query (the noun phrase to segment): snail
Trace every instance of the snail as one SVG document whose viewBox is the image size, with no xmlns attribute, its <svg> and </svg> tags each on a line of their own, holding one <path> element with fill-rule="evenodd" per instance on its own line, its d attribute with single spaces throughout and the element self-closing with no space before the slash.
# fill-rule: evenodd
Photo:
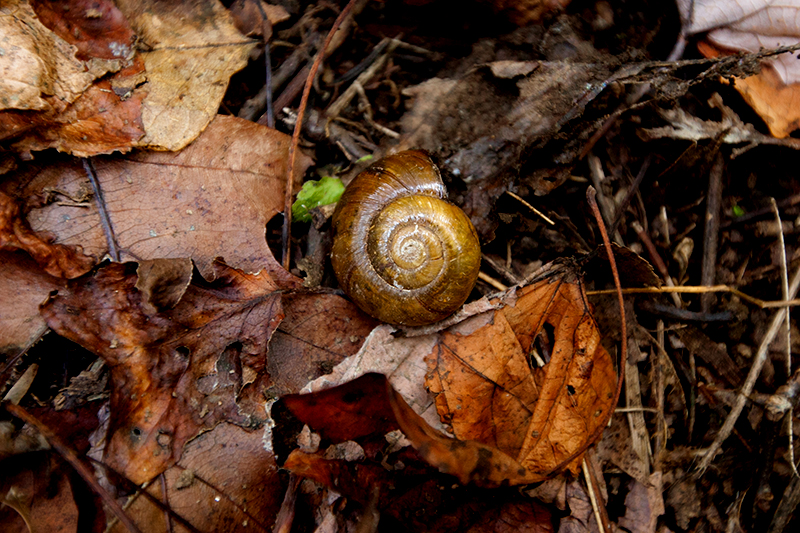
<svg viewBox="0 0 800 533">
<path fill-rule="evenodd" d="M 331 259 L 333 268 L 340 285 L 348 296 L 366 313 L 384 322 L 409 326 L 425 325 L 439 321 L 454 313 L 465 302 L 476 282 L 481 260 L 480 246 L 476 230 L 465 213 L 446 199 L 446 192 L 438 169 L 424 151 L 410 149 L 377 161 L 353 179 L 344 192 L 333 214 L 334 239 Z"/>
</svg>

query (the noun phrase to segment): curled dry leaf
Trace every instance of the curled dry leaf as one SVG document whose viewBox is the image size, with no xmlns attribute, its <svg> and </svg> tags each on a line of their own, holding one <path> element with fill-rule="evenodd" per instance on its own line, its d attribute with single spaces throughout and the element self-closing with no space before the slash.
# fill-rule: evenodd
<svg viewBox="0 0 800 533">
<path fill-rule="evenodd" d="M 258 428 L 265 420 L 259 378 L 263 380 L 268 340 L 283 317 L 277 285 L 266 273 L 247 274 L 219 263 L 213 263 L 215 281 L 209 283 L 196 274 L 175 307 L 156 314 L 148 314 L 143 294 L 135 288 L 138 279 L 136 263 L 114 263 L 71 283 L 42 307 L 42 315 L 54 331 L 101 356 L 110 367 L 112 384 L 110 437 L 105 453 L 108 464 L 139 484 L 161 473 L 179 457 L 187 440 L 225 420 L 245 427 Z"/>
<path fill-rule="evenodd" d="M 220 255 L 232 266 L 255 272 L 266 268 L 274 278 L 282 283 L 299 282 L 277 263 L 266 244 L 265 227 L 270 218 L 283 210 L 283 204 L 289 136 L 256 124 L 232 117 L 219 116 L 193 144 L 178 153 L 144 152 L 122 158 L 96 159 L 94 163 L 122 260 L 191 257 L 205 277 L 213 276 L 212 262 Z M 2 187 L 27 201 L 28 219 L 36 231 L 46 231 L 56 236 L 58 243 L 82 246 L 85 253 L 101 258 L 107 253 L 108 247 L 95 201 L 87 185 L 84 167 L 73 160 L 42 167 L 28 166 L 18 172 L 13 183 L 8 180 Z M 311 160 L 304 156 L 299 159 L 296 180 L 300 179 Z"/>
<path fill-rule="evenodd" d="M 0 7 L 0 33 L 7 37 L 4 47 L 12 53 L 0 55 L 0 94 L 9 95 L 0 101 L 0 139 L 17 138 L 12 148 L 24 152 L 54 148 L 80 156 L 88 156 L 140 147 L 179 150 L 196 138 L 215 116 L 231 75 L 243 67 L 254 44 L 237 31 L 227 10 L 216 0 L 171 3 L 148 0 L 124 2 L 72 0 L 52 5 L 48 2 L 15 0 Z M 141 46 L 133 48 L 134 33 Z"/>
<path fill-rule="evenodd" d="M 610 356 L 600 344 L 600 337 L 576 273 L 553 268 L 547 278 L 527 287 L 511 290 L 500 302 L 499 309 L 482 313 L 436 334 L 426 384 L 434 395 L 439 414 L 451 427 L 455 438 L 448 437 L 426 423 L 381 374 L 368 374 L 337 387 L 307 395 L 288 395 L 282 400 L 297 417 L 332 441 L 354 439 L 399 427 L 424 459 L 444 472 L 457 476 L 460 481 L 490 486 L 531 483 L 546 479 L 569 465 L 578 464 L 581 453 L 599 437 L 612 411 L 617 381 Z M 540 369 L 533 363 L 536 350 L 550 360 Z"/>
<path fill-rule="evenodd" d="M 82 254 L 79 246 L 73 246 L 62 244 L 54 244 L 31 229 L 21 212 L 20 205 L 11 197 L 0 191 L 0 251 L 10 251 L 21 250 L 26 252 L 48 274 L 55 277 L 74 278 L 86 273 L 94 264 L 94 259 Z"/>
</svg>

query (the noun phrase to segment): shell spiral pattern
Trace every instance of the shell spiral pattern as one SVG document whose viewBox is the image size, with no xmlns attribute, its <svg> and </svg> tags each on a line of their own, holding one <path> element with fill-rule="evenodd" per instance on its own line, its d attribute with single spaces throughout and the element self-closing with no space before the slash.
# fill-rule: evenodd
<svg viewBox="0 0 800 533">
<path fill-rule="evenodd" d="M 438 170 L 424 151 L 411 150 L 387 157 L 375 163 L 357 176 L 348 186 L 338 204 L 333 216 L 334 240 L 331 260 L 339 283 L 352 300 L 367 313 L 385 322 L 413 326 L 427 324 L 442 320 L 457 310 L 468 297 L 477 279 L 481 257 L 479 241 L 475 229 L 464 212 L 446 199 L 446 192 Z"/>
</svg>

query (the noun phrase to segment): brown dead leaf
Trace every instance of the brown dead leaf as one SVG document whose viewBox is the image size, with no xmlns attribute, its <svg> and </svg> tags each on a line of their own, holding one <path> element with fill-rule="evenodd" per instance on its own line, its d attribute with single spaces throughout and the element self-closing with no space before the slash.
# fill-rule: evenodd
<svg viewBox="0 0 800 533">
<path fill-rule="evenodd" d="M 0 252 L 0 329 L 3 333 L 0 343 L 0 354 L 15 355 L 43 334 L 47 328 L 44 320 L 39 313 L 39 305 L 45 301 L 49 293 L 64 286 L 65 281 L 42 272 L 34 261 L 21 252 Z"/>
<path fill-rule="evenodd" d="M 154 0 L 121 3 L 120 7 L 141 40 L 150 49 L 142 54 L 147 74 L 147 84 L 141 88 L 148 93 L 142 104 L 142 120 L 146 134 L 137 146 L 177 151 L 190 143 L 214 118 L 227 87 L 230 76 L 245 66 L 250 52 L 256 43 L 245 38 L 237 31 L 227 10 L 216 0 L 201 0 L 173 3 Z"/>
<path fill-rule="evenodd" d="M 30 454 L 19 458 L 14 458 L 0 463 L 0 471 L 4 472 L 0 480 L 0 522 L 5 532 L 26 531 L 31 532 L 76 533 L 78 524 L 78 512 L 69 478 L 69 468 L 54 456 L 49 454 Z"/>
<path fill-rule="evenodd" d="M 263 431 L 259 429 L 247 429 L 223 423 L 187 443 L 179 462 L 164 472 L 164 484 L 154 483 L 147 489 L 156 499 L 167 502 L 172 511 L 203 533 L 226 532 L 272 532 L 272 525 L 280 507 L 285 489 L 272 453 L 263 448 Z M 176 519 L 172 518 L 172 530 L 166 525 L 165 512 L 143 496 L 139 496 L 125 509 L 141 530 L 154 533 L 186 530 Z M 109 531 L 122 533 L 127 530 L 119 523 Z"/>
<path fill-rule="evenodd" d="M 154 315 L 146 313 L 142 294 L 135 287 L 138 280 L 135 263 L 113 263 L 84 278 L 72 282 L 42 307 L 42 314 L 54 331 L 101 356 L 110 367 L 112 384 L 110 438 L 104 454 L 108 464 L 139 484 L 156 476 L 180 458 L 184 444 L 203 430 L 207 430 L 224 420 L 246 427 L 256 428 L 265 422 L 261 389 L 266 363 L 267 342 L 283 317 L 276 283 L 265 273 L 249 275 L 219 263 L 213 263 L 214 281 L 209 282 L 196 275 L 175 307 Z"/>
<path fill-rule="evenodd" d="M 733 78 L 733 85 L 742 96 L 765 122 L 773 136 L 780 138 L 788 137 L 792 132 L 800 127 L 800 82 L 788 84 L 783 82 L 779 74 L 771 64 L 765 62 L 759 74 L 745 78 Z M 707 57 L 714 57 L 731 53 L 731 51 L 720 48 L 706 42 L 699 42 L 698 49 Z"/>
<path fill-rule="evenodd" d="M 430 360 L 432 367 L 426 383 L 435 396 L 439 413 L 451 425 L 456 438 L 475 441 L 499 448 L 530 471 L 546 477 L 574 458 L 599 437 L 612 409 L 617 381 L 610 356 L 600 344 L 600 337 L 578 278 L 569 272 L 564 276 L 557 276 L 517 290 L 493 316 L 478 315 L 443 333 L 439 345 Z M 550 359 L 544 367 L 536 368 L 531 352 L 542 349 L 534 343 L 541 334 L 545 344 L 551 343 Z"/>
<path fill-rule="evenodd" d="M 25 251 L 47 273 L 54 277 L 75 278 L 87 272 L 94 264 L 94 259 L 81 253 L 80 245 L 74 246 L 59 244 L 53 244 L 31 229 L 21 213 L 20 205 L 12 198 L 0 191 L 0 251 L 10 252 L 17 250 Z"/>
<path fill-rule="evenodd" d="M 22 0 L 11 0 L 0 5 L 0 35 L 4 36 L 3 47 L 6 52 L 0 58 L 0 110 L 10 109 L 34 111 L 46 111 L 55 109 L 60 105 L 71 103 L 87 89 L 95 79 L 120 68 L 119 56 L 112 60 L 103 59 L 79 60 L 76 56 L 79 48 L 66 42 L 42 24 L 30 4 Z M 7 138 L 12 131 L 0 127 L 0 138 Z M 125 45 L 121 44 L 119 51 L 123 54 Z M 48 98 L 57 95 L 57 99 Z"/>
<path fill-rule="evenodd" d="M 354 439 L 399 427 L 426 461 L 466 482 L 488 485 L 532 483 L 548 478 L 569 464 L 579 462 L 580 454 L 599 437 L 613 409 L 617 381 L 610 356 L 600 344 L 600 338 L 576 273 L 552 266 L 548 278 L 533 285 L 513 290 L 495 304 L 500 309 L 485 311 L 439 333 L 409 339 L 411 345 L 402 349 L 408 357 L 395 354 L 396 368 L 411 368 L 423 362 L 412 357 L 414 344 L 434 342 L 426 384 L 434 395 L 441 418 L 452 427 L 456 440 L 445 436 L 417 414 L 383 376 L 371 373 L 339 386 L 304 396 L 287 396 L 282 400 L 299 419 L 332 440 Z M 368 361 L 378 349 L 368 340 L 359 354 L 333 372 L 333 382 L 374 368 Z M 540 369 L 532 365 L 532 352 L 548 348 L 550 360 Z M 403 383 L 395 371 L 386 370 L 394 382 Z M 397 348 L 387 341 L 387 349 L 391 354 Z M 424 403 L 413 397 L 418 409 Z"/>
<path fill-rule="evenodd" d="M 220 255 L 232 266 L 250 271 L 268 270 L 274 278 L 284 284 L 299 281 L 284 270 L 273 257 L 265 241 L 265 225 L 271 217 L 282 211 L 289 137 L 274 130 L 233 117 L 219 116 L 193 144 L 178 153 L 139 153 L 126 157 L 95 159 L 96 171 L 123 260 L 191 257 L 205 278 L 213 275 L 212 261 Z M 19 172 L 15 183 L 5 182 L 3 188 L 28 202 L 28 219 L 36 231 L 46 231 L 56 236 L 56 243 L 81 245 L 87 254 L 100 258 L 107 253 L 108 247 L 95 203 L 91 199 L 85 171 L 80 163 L 68 160 L 39 168 L 31 166 Z M 296 175 L 299 180 L 310 162 L 303 156 Z"/>
<path fill-rule="evenodd" d="M 281 297 L 286 316 L 270 342 L 270 351 L 281 356 L 268 359 L 268 370 L 274 381 L 274 388 L 271 392 L 276 395 L 298 392 L 314 379 L 321 379 L 330 373 L 331 369 L 350 356 L 359 351 L 365 339 L 379 322 L 364 313 L 352 302 L 339 296 L 328 294 L 286 294 Z"/>
<path fill-rule="evenodd" d="M 77 48 L 76 58 L 80 60 L 86 60 L 91 58 L 114 59 L 127 59 L 132 53 L 135 36 L 126 19 L 115 5 L 110 0 L 70 0 L 53 3 L 40 0 L 30 0 L 31 5 L 41 23 L 67 42 Z"/>
<path fill-rule="evenodd" d="M 217 0 L 170 3 L 151 0 L 118 3 L 72 0 L 55 8 L 46 2 L 36 2 L 36 14 L 28 3 L 19 0 L 3 6 L 0 18 L 0 29 L 8 38 L 7 46 L 13 53 L 0 55 L 0 94 L 9 94 L 0 103 L 0 135 L 2 139 L 18 137 L 13 149 L 24 152 L 54 148 L 81 156 L 129 150 L 133 147 L 179 150 L 195 139 L 214 117 L 231 75 L 243 67 L 254 44 L 237 31 L 229 14 Z M 134 31 L 140 43 L 137 54 L 133 56 L 132 38 Z M 108 73 L 117 73 L 102 81 L 97 81 Z"/>
<path fill-rule="evenodd" d="M 619 519 L 619 525 L 632 533 L 656 533 L 658 517 L 664 514 L 663 486 L 661 480 L 661 472 L 656 472 L 650 476 L 647 485 L 631 479 L 630 489 L 625 499 L 626 514 Z"/>
</svg>

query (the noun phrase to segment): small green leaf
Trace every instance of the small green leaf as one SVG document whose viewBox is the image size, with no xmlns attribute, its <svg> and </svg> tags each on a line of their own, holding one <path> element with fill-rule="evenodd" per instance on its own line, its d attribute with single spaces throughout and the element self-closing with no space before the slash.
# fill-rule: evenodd
<svg viewBox="0 0 800 533">
<path fill-rule="evenodd" d="M 302 189 L 297 195 L 297 199 L 292 206 L 292 213 L 293 221 L 303 222 L 307 222 L 311 221 L 310 210 L 321 205 L 331 204 L 337 202 L 341 196 L 344 190 L 344 186 L 339 178 L 331 177 L 324 177 L 319 180 L 308 181 L 304 183 Z"/>
<path fill-rule="evenodd" d="M 733 208 L 733 212 L 734 216 L 738 217 L 743 216 L 746 212 L 742 207 L 738 205 L 734 205 Z"/>
</svg>

